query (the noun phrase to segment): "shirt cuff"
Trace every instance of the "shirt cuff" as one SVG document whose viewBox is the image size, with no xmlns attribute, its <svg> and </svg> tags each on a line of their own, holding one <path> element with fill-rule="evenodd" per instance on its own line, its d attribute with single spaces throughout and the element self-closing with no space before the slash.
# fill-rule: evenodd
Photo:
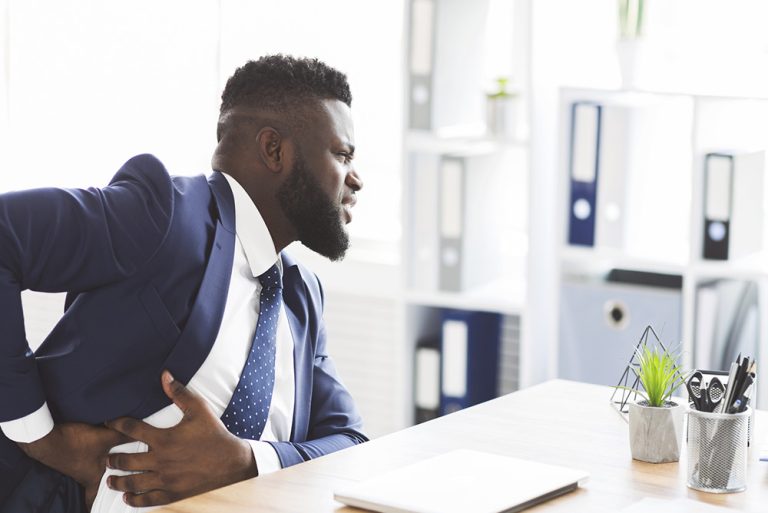
<svg viewBox="0 0 768 513">
<path fill-rule="evenodd" d="M 52 431 L 54 423 L 50 412 L 46 402 L 38 410 L 24 417 L 10 421 L 0 423 L 0 428 L 5 436 L 14 442 L 29 443 L 36 441 L 42 438 Z"/>
<path fill-rule="evenodd" d="M 260 441 L 247 440 L 251 446 L 256 463 L 259 476 L 265 475 L 281 469 L 281 467 L 278 455 L 276 451 L 269 443 Z"/>
</svg>

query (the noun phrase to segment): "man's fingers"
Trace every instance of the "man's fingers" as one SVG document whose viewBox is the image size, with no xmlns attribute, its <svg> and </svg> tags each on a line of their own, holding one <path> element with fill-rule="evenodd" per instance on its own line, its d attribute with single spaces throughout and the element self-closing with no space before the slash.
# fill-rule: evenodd
<svg viewBox="0 0 768 513">
<path fill-rule="evenodd" d="M 155 438 L 158 434 L 160 430 L 142 421 L 128 417 L 122 417 L 106 423 L 107 427 L 130 438 L 130 440 L 141 441 L 151 446 Z"/>
<path fill-rule="evenodd" d="M 135 507 L 139 507 L 158 506 L 167 504 L 173 501 L 171 494 L 164 490 L 154 490 L 142 494 L 124 493 L 123 496 L 123 500 L 129 505 Z"/>
<path fill-rule="evenodd" d="M 189 389 L 180 382 L 174 379 L 169 370 L 164 370 L 161 379 L 163 389 L 165 393 L 181 410 L 185 416 L 198 404 L 204 400 L 196 393 Z"/>
<path fill-rule="evenodd" d="M 148 471 L 155 470 L 154 459 L 154 455 L 150 452 L 142 452 L 133 454 L 123 453 L 117 453 L 108 455 L 107 460 L 107 464 L 109 468 L 127 471 Z"/>
<path fill-rule="evenodd" d="M 103 428 L 98 435 L 100 440 L 104 447 L 110 448 L 124 444 L 134 440 L 127 435 L 115 430 L 109 428 Z"/>
<path fill-rule="evenodd" d="M 108 478 L 108 487 L 114 490 L 136 494 L 156 490 L 161 487 L 161 483 L 157 474 L 153 472 L 146 472 L 121 476 L 117 476 L 113 475 Z"/>
</svg>

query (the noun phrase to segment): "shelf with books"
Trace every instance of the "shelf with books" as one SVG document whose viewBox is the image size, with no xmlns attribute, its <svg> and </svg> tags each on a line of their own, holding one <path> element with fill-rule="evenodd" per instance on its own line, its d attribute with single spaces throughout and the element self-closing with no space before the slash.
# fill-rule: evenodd
<svg viewBox="0 0 768 513">
<path fill-rule="evenodd" d="M 477 154 L 494 152 L 506 149 L 518 149 L 524 151 L 528 150 L 528 140 L 520 138 L 514 139 L 482 133 L 478 134 L 456 134 L 444 135 L 422 130 L 409 130 L 406 134 L 405 146 L 407 151 L 416 152 L 439 153 L 452 153 L 450 152 Z"/>
<path fill-rule="evenodd" d="M 471 290 L 462 292 L 428 291 L 415 289 L 407 290 L 405 297 L 409 304 L 422 306 L 496 312 L 511 315 L 522 315 L 524 309 L 525 295 L 525 280 L 522 276 L 515 280 L 496 280 Z"/>
<path fill-rule="evenodd" d="M 569 246 L 564 246 L 561 250 L 560 258 L 562 270 L 567 273 L 574 273 L 583 272 L 587 274 L 598 274 L 614 268 L 635 269 L 650 272 L 672 274 L 683 274 L 688 267 L 688 260 L 678 259 L 674 260 L 657 258 L 639 257 L 627 254 L 616 248 L 592 248 Z"/>
<path fill-rule="evenodd" d="M 764 255 L 757 255 L 753 258 L 749 258 L 735 261 L 722 262 L 701 260 L 693 263 L 688 267 L 690 277 L 698 279 L 704 279 L 723 278 L 738 279 L 761 278 L 768 277 L 768 261 L 766 261 Z"/>
<path fill-rule="evenodd" d="M 698 299 L 700 289 L 719 282 L 721 308 L 736 311 L 753 292 L 750 283 L 761 289 L 766 281 L 768 241 L 765 218 L 768 202 L 765 155 L 768 148 L 768 100 L 759 98 L 701 96 L 678 93 L 594 90 L 579 88 L 563 88 L 560 95 L 560 150 L 559 179 L 562 228 L 559 256 L 560 284 L 558 292 L 561 324 L 566 313 L 575 318 L 589 318 L 588 309 L 593 309 L 595 323 L 605 322 L 601 312 L 606 304 L 621 303 L 623 291 L 609 292 L 594 304 L 578 299 L 590 291 L 569 294 L 568 288 L 579 275 L 594 278 L 590 283 L 604 292 L 615 290 L 615 284 L 594 279 L 617 269 L 680 276 L 680 285 L 675 293 L 680 308 L 672 308 L 661 300 L 652 309 L 653 295 L 660 290 L 645 283 L 650 303 L 635 303 L 635 316 L 666 323 L 667 331 L 681 340 L 689 364 L 705 362 L 696 349 L 702 330 Z M 738 344 L 748 354 L 756 354 L 768 339 L 766 331 L 750 331 Z M 734 333 L 744 333 L 734 325 L 731 334 L 719 333 L 720 339 L 709 343 L 714 352 L 732 350 Z M 621 336 L 620 327 L 600 333 L 605 338 Z M 723 359 L 709 352 L 713 366 Z M 582 324 L 574 329 L 589 330 L 589 324 Z M 583 315 L 571 315 L 584 309 Z"/>
<path fill-rule="evenodd" d="M 523 317 L 527 286 L 529 165 L 528 107 L 530 0 L 411 0 L 406 4 L 408 43 L 406 47 L 407 78 L 405 86 L 406 126 L 403 139 L 403 302 L 406 319 L 403 336 L 410 369 L 416 365 L 417 347 L 427 338 L 441 340 L 441 327 L 446 316 L 490 317 L 502 323 L 501 333 L 507 333 L 508 346 L 522 352 L 520 325 Z M 516 364 L 504 380 L 518 386 L 519 378 Z"/>
</svg>

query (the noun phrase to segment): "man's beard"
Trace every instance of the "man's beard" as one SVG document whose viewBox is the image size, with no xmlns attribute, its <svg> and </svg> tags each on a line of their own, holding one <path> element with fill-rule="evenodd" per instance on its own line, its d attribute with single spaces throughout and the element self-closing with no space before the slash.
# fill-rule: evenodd
<svg viewBox="0 0 768 513">
<path fill-rule="evenodd" d="M 349 237 L 342 222 L 341 213 L 341 206 L 334 204 L 333 200 L 326 196 L 317 180 L 306 167 L 303 160 L 299 157 L 296 161 L 289 176 L 277 191 L 277 198 L 283 211 L 297 232 L 298 240 L 308 248 L 334 261 L 343 259 L 349 246 Z"/>
</svg>

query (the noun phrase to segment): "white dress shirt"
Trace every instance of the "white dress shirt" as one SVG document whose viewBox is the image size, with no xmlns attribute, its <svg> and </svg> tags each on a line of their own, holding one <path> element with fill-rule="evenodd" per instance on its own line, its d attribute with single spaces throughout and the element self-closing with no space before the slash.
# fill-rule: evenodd
<svg viewBox="0 0 768 513">
<path fill-rule="evenodd" d="M 207 358 L 189 382 L 188 387 L 202 396 L 217 416 L 222 416 L 238 383 L 250 349 L 257 324 L 261 286 L 257 278 L 277 262 L 282 276 L 282 262 L 276 253 L 272 239 L 259 212 L 243 188 L 231 176 L 225 175 L 234 196 L 236 236 L 233 266 L 223 318 L 217 337 Z M 281 468 L 277 453 L 267 441 L 288 441 L 292 427 L 295 386 L 294 376 L 293 339 L 283 306 L 278 321 L 274 388 L 267 422 L 260 441 L 250 441 L 260 476 Z M 30 442 L 43 437 L 53 428 L 53 421 L 45 403 L 39 410 L 23 418 L 0 424 L 5 436 L 18 442 Z M 106 485 L 108 475 L 121 475 L 125 473 L 108 468 L 102 479 L 91 513 L 127 513 L 147 510 L 149 508 L 133 508 L 123 502 L 121 493 L 109 489 Z M 159 428 L 172 427 L 181 420 L 182 414 L 179 408 L 172 404 L 143 419 L 149 424 Z M 144 452 L 148 449 L 144 443 L 134 442 L 113 448 L 112 452 L 131 453 Z"/>
</svg>

